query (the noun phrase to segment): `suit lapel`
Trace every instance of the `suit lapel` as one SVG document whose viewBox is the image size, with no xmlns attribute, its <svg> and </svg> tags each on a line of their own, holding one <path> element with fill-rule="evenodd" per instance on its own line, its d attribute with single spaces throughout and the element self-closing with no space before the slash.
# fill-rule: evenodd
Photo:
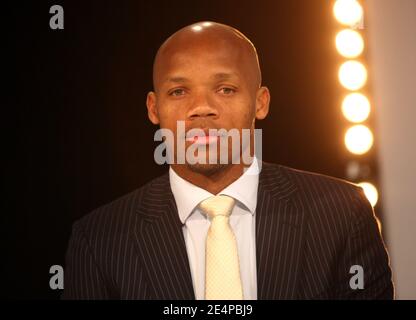
<svg viewBox="0 0 416 320">
<path fill-rule="evenodd" d="M 181 223 L 178 215 L 176 205 L 170 187 L 168 175 L 167 174 L 152 183 L 147 192 L 143 197 L 141 207 L 138 209 L 139 217 L 136 229 L 136 235 L 140 254 L 150 288 L 150 298 L 157 299 L 183 299 L 188 300 L 195 299 L 193 289 L 192 280 Z"/>
<path fill-rule="evenodd" d="M 258 299 L 296 299 L 296 293 L 301 261 L 305 226 L 305 215 L 299 201 L 295 201 L 297 190 L 295 184 L 282 174 L 278 166 L 263 163 L 263 167 L 259 179 L 258 201 L 256 212 L 256 246 Z"/>
</svg>

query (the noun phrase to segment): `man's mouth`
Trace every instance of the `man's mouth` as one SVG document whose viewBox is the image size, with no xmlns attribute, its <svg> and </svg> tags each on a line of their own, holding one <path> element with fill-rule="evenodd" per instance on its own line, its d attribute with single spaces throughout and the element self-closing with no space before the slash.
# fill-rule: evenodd
<svg viewBox="0 0 416 320">
<path fill-rule="evenodd" d="M 192 138 L 187 138 L 186 141 L 191 142 L 192 142 L 195 144 L 207 144 L 216 143 L 218 140 L 218 136 L 214 135 L 216 136 L 196 136 Z"/>
<path fill-rule="evenodd" d="M 206 129 L 200 129 L 198 134 L 196 134 L 196 130 L 191 130 L 187 132 L 186 136 L 186 140 L 187 142 L 191 142 L 198 145 L 217 143 L 220 137 L 220 135 L 217 131 L 219 130 L 215 129 L 210 129 L 212 130 Z"/>
</svg>

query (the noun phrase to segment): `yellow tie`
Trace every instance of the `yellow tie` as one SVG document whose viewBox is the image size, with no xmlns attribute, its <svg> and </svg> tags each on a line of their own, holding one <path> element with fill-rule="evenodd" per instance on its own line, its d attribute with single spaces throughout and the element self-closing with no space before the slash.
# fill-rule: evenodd
<svg viewBox="0 0 416 320">
<path fill-rule="evenodd" d="M 233 209 L 235 202 L 233 198 L 223 195 L 208 198 L 200 203 L 200 209 L 204 212 L 212 219 L 210 227 L 208 231 L 206 243 L 206 259 L 205 298 L 208 300 L 243 300 L 243 293 L 240 272 L 237 245 L 235 237 L 229 223 L 229 217 Z"/>
</svg>

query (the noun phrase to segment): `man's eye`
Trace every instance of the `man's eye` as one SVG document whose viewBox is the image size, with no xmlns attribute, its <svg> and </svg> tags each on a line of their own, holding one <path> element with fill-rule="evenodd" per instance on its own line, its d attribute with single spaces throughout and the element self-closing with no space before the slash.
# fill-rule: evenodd
<svg viewBox="0 0 416 320">
<path fill-rule="evenodd" d="M 169 95 L 174 96 L 180 96 L 184 94 L 185 93 L 184 89 L 176 89 L 172 91 L 169 94 Z"/>
<path fill-rule="evenodd" d="M 228 87 L 224 87 L 220 89 L 219 92 L 223 94 L 228 95 L 233 94 L 236 90 L 232 88 Z"/>
</svg>

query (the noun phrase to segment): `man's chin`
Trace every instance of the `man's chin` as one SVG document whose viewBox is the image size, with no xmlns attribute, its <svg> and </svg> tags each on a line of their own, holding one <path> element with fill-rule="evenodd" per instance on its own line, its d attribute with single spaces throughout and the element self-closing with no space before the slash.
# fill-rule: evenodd
<svg viewBox="0 0 416 320">
<path fill-rule="evenodd" d="M 198 173 L 205 176 L 210 176 L 220 172 L 227 168 L 231 164 L 202 164 L 196 163 L 198 164 L 187 164 L 187 167 L 192 171 L 196 173 Z"/>
</svg>

